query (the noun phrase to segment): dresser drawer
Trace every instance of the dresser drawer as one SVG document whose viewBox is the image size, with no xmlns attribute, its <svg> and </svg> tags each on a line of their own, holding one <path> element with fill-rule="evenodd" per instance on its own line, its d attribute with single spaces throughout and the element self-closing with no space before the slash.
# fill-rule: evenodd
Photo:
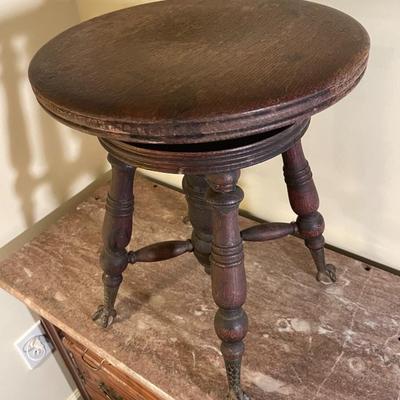
<svg viewBox="0 0 400 400">
<path fill-rule="evenodd" d="M 92 400 L 105 400 L 103 399 L 112 400 L 126 400 L 130 399 L 135 400 L 140 398 L 134 397 L 117 393 L 117 389 L 115 389 L 103 383 L 100 383 L 99 386 L 95 387 L 90 384 L 86 385 L 86 389 Z"/>
<path fill-rule="evenodd" d="M 160 398 L 142 385 L 113 366 L 108 362 L 87 349 L 79 343 L 64 335 L 62 342 L 78 372 L 78 375 L 85 387 L 92 400 L 160 400 Z"/>
</svg>

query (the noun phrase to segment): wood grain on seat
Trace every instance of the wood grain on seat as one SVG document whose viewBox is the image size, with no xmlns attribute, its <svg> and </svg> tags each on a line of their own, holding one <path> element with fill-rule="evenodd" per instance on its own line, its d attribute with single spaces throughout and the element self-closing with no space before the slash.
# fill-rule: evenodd
<svg viewBox="0 0 400 400">
<path fill-rule="evenodd" d="M 168 0 L 121 10 L 81 23 L 56 37 L 38 51 L 30 65 L 29 77 L 36 96 L 45 109 L 63 122 L 86 132 L 112 139 L 146 143 L 183 143 L 212 141 L 244 136 L 287 125 L 316 113 L 340 99 L 356 85 L 365 70 L 369 51 L 369 37 L 363 27 L 351 17 L 332 8 L 301 0 Z"/>
</svg>

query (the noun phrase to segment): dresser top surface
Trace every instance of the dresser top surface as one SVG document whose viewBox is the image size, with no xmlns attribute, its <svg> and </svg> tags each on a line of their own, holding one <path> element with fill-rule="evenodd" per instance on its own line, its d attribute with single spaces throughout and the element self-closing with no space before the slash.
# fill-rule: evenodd
<svg viewBox="0 0 400 400">
<path fill-rule="evenodd" d="M 126 269 L 116 305 L 118 316 L 110 328 L 105 331 L 90 319 L 102 299 L 103 289 L 98 259 L 101 241 L 101 231 L 107 187 L 101 187 L 72 211 L 8 259 L 0 263 L 0 285 L 70 336 L 126 373 L 159 393 L 160 398 L 180 400 L 209 400 L 224 399 L 226 394 L 225 371 L 213 325 L 216 307 L 212 299 L 210 279 L 191 253 L 165 262 L 150 264 L 139 263 Z M 398 395 L 398 368 L 400 313 L 400 277 L 373 268 L 366 270 L 367 265 L 327 250 L 327 259 L 338 267 L 338 283 L 325 288 L 316 282 L 313 262 L 301 240 L 293 236 L 267 243 L 245 243 L 245 259 L 248 282 L 248 296 L 245 307 L 249 317 L 249 332 L 246 338 L 246 351 L 243 363 L 243 383 L 253 400 L 282 399 L 310 400 L 315 395 L 318 400 L 344 399 L 349 400 L 395 399 Z M 136 181 L 134 236 L 128 249 L 135 249 L 159 241 L 189 238 L 192 228 L 181 221 L 187 212 L 184 195 L 153 183 L 139 176 Z M 242 229 L 253 224 L 251 220 L 240 218 Z"/>
</svg>

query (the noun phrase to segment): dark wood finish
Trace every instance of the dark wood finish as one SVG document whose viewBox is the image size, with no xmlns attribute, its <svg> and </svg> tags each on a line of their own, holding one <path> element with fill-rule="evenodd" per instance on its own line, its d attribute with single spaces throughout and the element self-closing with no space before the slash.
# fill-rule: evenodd
<svg viewBox="0 0 400 400">
<path fill-rule="evenodd" d="M 291 149 L 282 154 L 284 165 L 284 175 L 287 186 L 290 203 L 293 210 L 298 216 L 297 220 L 298 232 L 305 239 L 305 243 L 311 253 L 318 270 L 317 275 L 317 280 L 325 284 L 329 284 L 336 281 L 335 266 L 326 264 L 324 250 L 325 241 L 323 236 L 324 226 L 324 220 L 322 215 L 317 211 L 319 207 L 319 197 L 312 177 L 312 173 L 303 151 L 302 146 L 299 140 Z"/>
<path fill-rule="evenodd" d="M 240 380 L 242 355 L 244 351 L 244 345 L 243 340 L 247 332 L 248 325 L 247 316 L 242 307 L 246 298 L 246 277 L 244 267 L 244 257 L 242 240 L 240 234 L 238 219 L 239 205 L 244 196 L 243 191 L 236 185 L 240 174 L 238 170 L 229 174 L 211 175 L 207 177 L 210 188 L 207 198 L 212 210 L 212 240 L 211 263 L 212 291 L 214 299 L 219 308 L 215 317 L 215 330 L 222 342 L 221 349 L 225 362 L 227 373 L 229 390 L 228 399 L 233 400 L 248 400 L 249 398 L 242 390 Z"/>
<path fill-rule="evenodd" d="M 85 386 L 84 378 L 82 374 L 79 370 L 62 342 L 62 333 L 52 324 L 45 319 L 41 317 L 41 321 L 49 338 L 59 352 L 77 387 L 80 393 L 83 400 L 93 400 L 89 394 Z"/>
<path fill-rule="evenodd" d="M 29 78 L 38 100 L 46 110 L 63 122 L 88 133 L 119 140 L 148 143 L 207 142 L 246 136 L 287 125 L 318 112 L 342 98 L 357 84 L 366 68 L 369 50 L 369 37 L 363 27 L 348 15 L 320 4 L 298 0 L 169 0 L 125 9 L 84 22 L 59 35 L 39 50 L 32 61 L 29 70 Z"/>
<path fill-rule="evenodd" d="M 162 172 L 194 175 L 226 172 L 251 166 L 272 158 L 288 149 L 305 134 L 309 124 L 309 120 L 304 120 L 287 127 L 247 137 L 216 142 L 180 145 L 168 145 L 134 144 L 100 138 L 100 142 L 107 151 L 126 163 L 143 168 Z"/>
<path fill-rule="evenodd" d="M 168 241 L 157 243 L 147 246 L 135 251 L 130 251 L 128 254 L 128 261 L 133 264 L 139 262 L 155 262 L 167 260 L 181 255 L 193 251 L 193 246 L 190 240 L 182 241 L 178 241 Z"/>
<path fill-rule="evenodd" d="M 62 33 L 40 49 L 30 64 L 29 78 L 38 101 L 53 117 L 68 125 L 99 137 L 102 146 L 108 151 L 113 172 L 103 229 L 104 247 L 101 254 L 105 300 L 93 317 L 105 328 L 111 324 L 116 314 L 114 307 L 123 272 L 129 263 L 162 261 L 191 251 L 206 268 L 211 267 L 213 297 L 219 308 L 215 318 L 215 330 L 222 342 L 221 349 L 227 369 L 230 400 L 249 400 L 240 385 L 240 370 L 248 319 L 242 308 L 246 297 L 246 283 L 242 240 L 271 240 L 298 231 L 310 250 L 318 270 L 317 279 L 324 283 L 335 281 L 335 268 L 325 262 L 323 233 L 324 221 L 318 210 L 319 200 L 310 169 L 302 150 L 300 141 L 308 126 L 311 116 L 334 103 L 351 91 L 363 76 L 369 55 L 369 37 L 363 27 L 351 17 L 329 7 L 301 0 L 169 0 L 121 10 L 83 23 Z M 126 249 L 131 237 L 133 208 L 133 180 L 136 167 L 165 172 L 185 174 L 184 185 L 193 231 L 191 241 L 160 242 L 129 253 Z M 291 205 L 298 216 L 296 223 L 261 225 L 239 232 L 238 210 L 243 194 L 237 183 L 241 169 L 267 160 L 283 153 L 285 179 Z M 91 379 L 86 389 L 96 398 L 101 395 L 116 399 L 125 397 L 106 380 L 99 382 Z M 75 361 L 81 364 L 90 353 L 86 353 Z"/>
<path fill-rule="evenodd" d="M 205 176 L 199 175 L 192 176 L 188 175 L 185 175 L 182 184 L 188 206 L 188 216 L 193 229 L 191 239 L 194 249 L 194 254 L 198 260 L 204 267 L 207 273 L 211 273 L 210 261 L 212 234 L 211 213 L 211 209 L 206 199 L 206 194 L 208 189 L 208 185 Z"/>
<path fill-rule="evenodd" d="M 296 223 L 264 223 L 262 224 L 256 225 L 241 231 L 241 236 L 244 241 L 256 241 L 256 242 L 273 240 L 297 233 L 298 231 Z"/>
<path fill-rule="evenodd" d="M 104 246 L 101 253 L 100 259 L 100 263 L 103 270 L 104 294 L 104 304 L 100 306 L 92 318 L 98 321 L 104 327 L 108 327 L 113 321 L 116 315 L 116 311 L 114 307 L 119 287 L 122 281 L 122 274 L 128 264 L 128 254 L 126 247 L 130 242 L 132 231 L 132 223 L 134 202 L 133 193 L 133 184 L 135 168 L 122 162 L 109 154 L 108 159 L 112 166 L 112 178 L 111 185 L 106 204 L 106 210 L 103 228 L 103 240 Z"/>
</svg>

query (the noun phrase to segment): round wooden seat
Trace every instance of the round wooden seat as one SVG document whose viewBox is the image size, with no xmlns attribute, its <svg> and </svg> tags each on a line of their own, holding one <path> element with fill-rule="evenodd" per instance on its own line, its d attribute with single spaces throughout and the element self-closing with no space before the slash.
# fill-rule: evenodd
<svg viewBox="0 0 400 400">
<path fill-rule="evenodd" d="M 176 144 L 217 141 L 247 136 L 289 125 L 300 119 L 306 119 L 343 97 L 358 83 L 366 67 L 369 48 L 369 37 L 363 27 L 351 17 L 331 8 L 305 1 L 291 0 L 167 0 L 117 11 L 80 24 L 59 35 L 39 50 L 30 65 L 29 75 L 32 86 L 41 105 L 56 118 L 73 127 L 98 136 L 131 142 Z"/>
</svg>

